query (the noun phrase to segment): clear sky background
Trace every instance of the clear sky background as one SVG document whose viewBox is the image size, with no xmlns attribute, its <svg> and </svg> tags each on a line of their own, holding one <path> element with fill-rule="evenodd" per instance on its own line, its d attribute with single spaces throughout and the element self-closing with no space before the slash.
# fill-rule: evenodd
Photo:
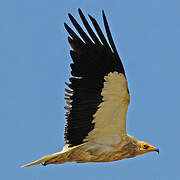
<svg viewBox="0 0 180 180">
<path fill-rule="evenodd" d="M 179 131 L 180 123 L 180 54 L 180 0 L 113 0 L 109 1 L 101 0 L 29 0 L 2 0 L 0 4 L 0 158 L 0 180 L 53 180 L 57 179 L 100 180 L 118 179 L 175 180 L 180 180 L 180 135 Z M 89 163 L 85 164 L 67 163 L 62 165 L 38 166 L 23 169 L 19 166 L 35 160 L 42 156 L 60 151 L 64 144 L 64 132 L 65 118 L 64 83 L 70 77 L 70 65 L 71 61 L 69 53 L 70 47 L 67 42 L 67 34 L 62 23 L 66 22 L 71 25 L 67 15 L 70 11 L 79 21 L 77 10 L 80 6 L 85 15 L 90 14 L 97 19 L 102 28 L 102 16 L 101 12 L 104 8 L 118 50 L 123 62 L 127 75 L 131 97 L 131 104 L 129 108 L 127 124 L 128 133 L 139 139 L 146 141 L 160 148 L 160 154 L 150 153 L 131 159 L 107 163 Z"/>
</svg>

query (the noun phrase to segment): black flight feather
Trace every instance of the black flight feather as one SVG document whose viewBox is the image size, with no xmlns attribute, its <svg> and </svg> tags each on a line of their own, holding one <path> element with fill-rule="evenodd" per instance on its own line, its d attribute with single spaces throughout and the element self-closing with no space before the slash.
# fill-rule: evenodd
<svg viewBox="0 0 180 180">
<path fill-rule="evenodd" d="M 108 24 L 108 23 L 103 10 L 103 20 L 109 43 L 108 43 L 99 26 L 95 19 L 89 15 L 89 17 L 97 33 L 97 36 L 90 26 L 84 15 L 80 9 L 78 9 L 80 17 L 89 35 L 86 34 L 82 28 L 71 14 L 69 14 L 69 18 L 77 31 L 80 35 L 80 37 L 65 23 L 65 27 L 70 36 L 68 40 L 72 48 L 70 52 L 71 57 L 73 61 L 71 65 L 71 73 L 72 77 L 69 79 L 70 83 L 65 83 L 71 89 L 66 89 L 65 99 L 67 103 L 66 109 L 67 109 L 66 115 L 67 123 L 65 129 L 65 141 L 70 147 L 78 145 L 83 143 L 88 135 L 88 133 L 94 129 L 95 125 L 96 124 L 92 123 L 94 116 L 92 116 L 96 113 L 103 98 L 101 94 L 102 90 L 104 86 L 104 77 L 110 73 L 115 71 L 119 73 L 123 73 L 125 75 L 124 69 L 115 46 L 112 37 Z"/>
</svg>

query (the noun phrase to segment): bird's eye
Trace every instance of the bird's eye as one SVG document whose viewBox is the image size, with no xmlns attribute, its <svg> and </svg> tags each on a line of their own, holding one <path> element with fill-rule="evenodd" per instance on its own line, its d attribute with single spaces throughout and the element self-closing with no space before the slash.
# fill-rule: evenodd
<svg viewBox="0 0 180 180">
<path fill-rule="evenodd" d="M 148 145 L 144 144 L 143 147 L 144 149 L 148 149 L 150 147 Z"/>
</svg>

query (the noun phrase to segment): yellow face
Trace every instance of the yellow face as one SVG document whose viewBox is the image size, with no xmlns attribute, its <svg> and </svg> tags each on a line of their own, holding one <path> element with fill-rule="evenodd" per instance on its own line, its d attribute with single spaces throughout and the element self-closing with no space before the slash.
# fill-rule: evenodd
<svg viewBox="0 0 180 180">
<path fill-rule="evenodd" d="M 159 153 L 159 149 L 145 142 L 141 142 L 140 144 L 140 148 L 138 154 L 136 155 L 142 155 L 142 154 L 155 151 Z"/>
</svg>

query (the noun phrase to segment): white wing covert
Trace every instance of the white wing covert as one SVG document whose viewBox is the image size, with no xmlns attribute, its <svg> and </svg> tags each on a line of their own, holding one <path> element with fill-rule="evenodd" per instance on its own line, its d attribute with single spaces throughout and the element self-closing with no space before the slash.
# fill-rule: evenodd
<svg viewBox="0 0 180 180">
<path fill-rule="evenodd" d="M 126 135 L 126 117 L 128 106 L 130 101 L 130 97 L 128 92 L 127 83 L 127 82 L 123 74 L 120 74 L 116 72 L 112 72 L 105 76 L 104 88 L 102 90 L 103 102 L 99 105 L 99 109 L 97 111 L 93 116 L 94 117 L 93 121 L 95 125 L 94 129 L 91 131 L 87 137 L 88 140 L 95 143 L 102 144 L 106 144 L 111 145 L 120 143 L 121 139 L 121 138 L 125 133 Z"/>
</svg>

